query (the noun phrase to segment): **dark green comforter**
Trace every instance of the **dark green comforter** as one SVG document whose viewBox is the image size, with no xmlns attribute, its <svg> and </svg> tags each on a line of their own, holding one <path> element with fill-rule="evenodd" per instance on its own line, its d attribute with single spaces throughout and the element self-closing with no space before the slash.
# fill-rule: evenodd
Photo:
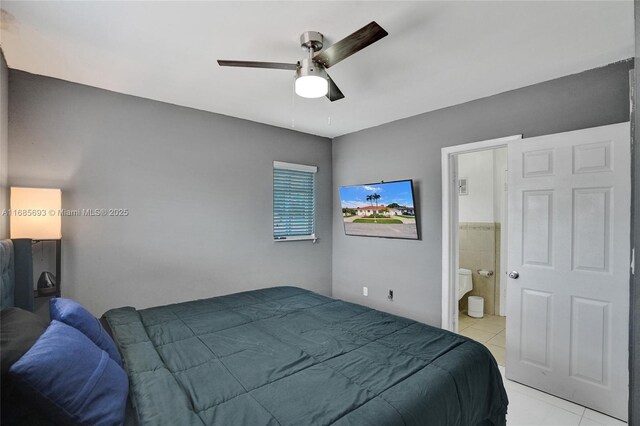
<svg viewBox="0 0 640 426">
<path fill-rule="evenodd" d="M 133 307 L 110 310 L 105 315 L 123 355 L 130 380 L 130 394 L 140 425 L 341 425 L 452 425 L 504 424 L 507 400 L 496 362 L 484 346 L 461 336 L 403 318 L 292 287 L 278 287 L 136 311 Z"/>
</svg>

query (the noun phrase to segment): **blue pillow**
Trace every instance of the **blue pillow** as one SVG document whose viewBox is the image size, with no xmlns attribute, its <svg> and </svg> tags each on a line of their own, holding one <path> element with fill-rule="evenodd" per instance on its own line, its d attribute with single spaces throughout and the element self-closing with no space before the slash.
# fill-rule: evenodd
<svg viewBox="0 0 640 426">
<path fill-rule="evenodd" d="M 36 342 L 9 370 L 12 382 L 28 397 L 55 423 L 97 425 L 120 425 L 124 423 L 126 401 L 128 392 L 128 380 L 125 371 L 113 361 L 106 352 L 100 349 L 80 331 L 63 323 L 54 320 L 43 334 Z"/>
<path fill-rule="evenodd" d="M 73 300 L 64 298 L 52 298 L 50 301 L 50 318 L 64 323 L 77 329 L 90 339 L 101 349 L 107 352 L 111 358 L 120 366 L 122 366 L 122 360 L 114 341 L 104 329 L 97 318 L 96 318 L 77 302 Z"/>
</svg>

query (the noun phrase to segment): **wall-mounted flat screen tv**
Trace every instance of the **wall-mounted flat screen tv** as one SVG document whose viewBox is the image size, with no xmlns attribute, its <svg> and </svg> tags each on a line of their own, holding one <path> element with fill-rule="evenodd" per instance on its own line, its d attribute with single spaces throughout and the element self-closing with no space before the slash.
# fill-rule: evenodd
<svg viewBox="0 0 640 426">
<path fill-rule="evenodd" d="M 386 182 L 340 187 L 340 194 L 341 206 L 345 232 L 345 235 L 389 238 L 418 239 L 418 233 L 412 180 L 402 180 L 400 181 Z"/>
</svg>

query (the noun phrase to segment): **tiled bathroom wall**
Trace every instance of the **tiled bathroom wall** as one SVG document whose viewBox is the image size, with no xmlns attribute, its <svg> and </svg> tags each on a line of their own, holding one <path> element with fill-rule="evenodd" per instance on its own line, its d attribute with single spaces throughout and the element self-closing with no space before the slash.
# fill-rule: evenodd
<svg viewBox="0 0 640 426">
<path fill-rule="evenodd" d="M 462 313 L 467 311 L 469 296 L 480 296 L 484 298 L 484 314 L 499 315 L 499 285 L 500 257 L 500 224 L 496 223 L 461 222 L 459 226 L 459 267 L 472 270 L 473 276 L 473 290 L 468 293 L 461 299 L 459 308 Z M 491 270 L 495 273 L 489 277 L 483 277 L 478 274 L 479 269 Z"/>
</svg>

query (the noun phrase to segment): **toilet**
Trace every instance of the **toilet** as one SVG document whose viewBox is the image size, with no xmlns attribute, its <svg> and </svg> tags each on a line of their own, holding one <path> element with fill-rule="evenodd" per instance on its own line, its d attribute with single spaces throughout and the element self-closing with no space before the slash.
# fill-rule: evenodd
<svg viewBox="0 0 640 426">
<path fill-rule="evenodd" d="M 458 268 L 458 280 L 457 284 L 458 290 L 458 300 L 461 300 L 464 295 L 473 289 L 472 275 L 472 271 L 468 269 L 462 268 Z"/>
</svg>

